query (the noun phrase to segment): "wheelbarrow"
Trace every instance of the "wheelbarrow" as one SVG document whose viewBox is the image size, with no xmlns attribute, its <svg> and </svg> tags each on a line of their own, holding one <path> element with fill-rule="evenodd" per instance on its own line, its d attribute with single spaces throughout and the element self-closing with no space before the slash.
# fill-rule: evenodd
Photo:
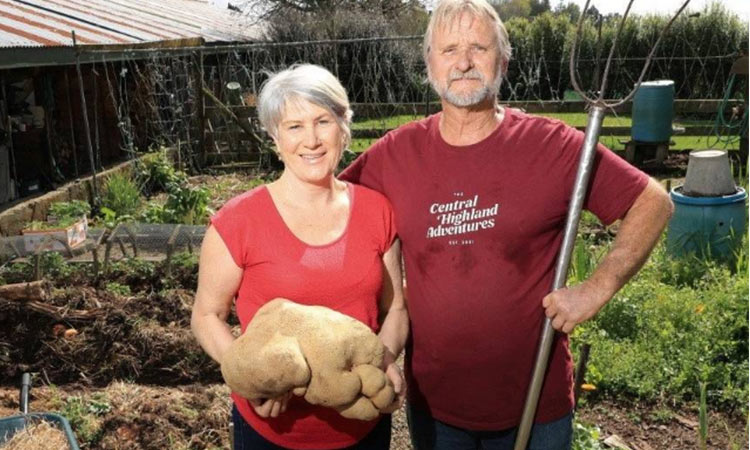
<svg viewBox="0 0 750 450">
<path fill-rule="evenodd" d="M 0 447 L 7 443 L 19 432 L 29 427 L 42 422 L 46 422 L 60 430 L 65 436 L 68 443 L 67 449 L 72 450 L 80 450 L 78 443 L 67 419 L 59 414 L 44 412 L 46 413 L 28 413 L 28 398 L 31 381 L 31 376 L 27 373 L 22 374 L 22 381 L 20 393 L 20 410 L 22 414 L 0 419 Z"/>
</svg>

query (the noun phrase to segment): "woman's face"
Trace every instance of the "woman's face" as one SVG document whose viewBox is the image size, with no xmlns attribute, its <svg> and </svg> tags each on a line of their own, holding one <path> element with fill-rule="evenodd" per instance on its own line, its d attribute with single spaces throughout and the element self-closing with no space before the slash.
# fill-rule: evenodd
<svg viewBox="0 0 750 450">
<path fill-rule="evenodd" d="M 285 171 L 302 181 L 315 184 L 324 184 L 330 180 L 339 161 L 343 148 L 345 135 L 335 119 L 334 115 L 324 108 L 305 100 L 300 99 L 293 101 L 287 101 L 283 112 L 275 142 L 280 156 L 285 165 Z"/>
</svg>

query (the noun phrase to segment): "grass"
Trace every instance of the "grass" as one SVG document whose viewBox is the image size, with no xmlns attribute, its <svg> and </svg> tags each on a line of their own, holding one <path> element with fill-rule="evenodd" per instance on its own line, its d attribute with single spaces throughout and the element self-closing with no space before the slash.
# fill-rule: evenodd
<svg viewBox="0 0 750 450">
<path fill-rule="evenodd" d="M 670 150 L 678 151 L 683 150 L 700 150 L 712 148 L 716 148 L 723 149 L 724 146 L 716 143 L 716 138 L 711 136 L 673 136 L 670 140 L 676 144 L 670 146 Z M 600 142 L 612 150 L 624 150 L 625 145 L 621 143 L 630 140 L 630 136 L 604 136 L 600 138 Z"/>
<path fill-rule="evenodd" d="M 708 136 L 673 136 L 672 140 L 676 145 L 670 146 L 670 150 L 680 151 L 689 149 L 696 150 L 714 148 L 723 148 L 723 145 L 716 145 L 716 139 Z M 605 136 L 600 138 L 600 142 L 609 148 L 618 151 L 623 151 L 625 146 L 621 142 L 628 141 L 631 136 Z M 352 151 L 359 153 L 363 152 L 371 146 L 378 139 L 374 138 L 354 138 L 350 147 Z"/>
<path fill-rule="evenodd" d="M 398 115 L 383 118 L 356 120 L 351 125 L 352 130 L 385 129 L 392 129 L 409 122 L 423 118 L 423 116 L 417 115 Z"/>
<path fill-rule="evenodd" d="M 353 123 L 351 129 L 356 130 L 389 130 L 414 120 L 422 119 L 422 116 L 408 115 L 399 115 L 385 118 L 365 119 Z M 713 148 L 724 148 L 724 144 L 717 143 L 716 136 L 677 136 L 671 138 L 675 144 L 669 148 L 672 150 L 683 150 L 690 149 L 697 150 Z M 587 113 L 547 113 L 542 116 L 560 120 L 571 126 L 578 127 L 584 127 L 587 122 Z M 632 118 L 628 115 L 613 116 L 608 114 L 604 120 L 603 127 L 632 127 Z M 630 136 L 602 136 L 599 141 L 612 150 L 625 150 L 623 142 L 630 141 Z M 372 138 L 355 138 L 350 147 L 352 151 L 359 153 L 364 151 L 378 139 Z M 710 126 L 714 122 L 703 120 L 681 120 L 673 122 L 675 126 Z"/>
</svg>

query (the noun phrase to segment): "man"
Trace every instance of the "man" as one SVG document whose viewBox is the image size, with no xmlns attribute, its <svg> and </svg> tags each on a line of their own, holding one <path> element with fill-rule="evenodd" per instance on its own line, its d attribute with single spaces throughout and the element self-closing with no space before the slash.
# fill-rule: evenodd
<svg viewBox="0 0 750 450">
<path fill-rule="evenodd" d="M 532 370 L 544 314 L 551 318 L 557 333 L 528 448 L 548 450 L 570 448 L 572 432 L 572 365 L 567 336 L 576 325 L 594 316 L 643 264 L 671 215 L 672 203 L 659 185 L 600 145 L 585 206 L 606 224 L 623 219 L 615 243 L 592 275 L 584 283 L 549 294 L 584 134 L 555 120 L 530 116 L 498 105 L 496 96 L 511 54 L 506 30 L 495 11 L 485 0 L 443 0 L 434 11 L 424 39 L 424 55 L 431 84 L 441 97 L 442 113 L 403 126 L 382 138 L 341 175 L 344 179 L 360 183 L 384 193 L 393 204 L 405 262 L 412 335 L 407 350 L 408 411 L 413 443 L 417 449 L 512 448 Z"/>
</svg>

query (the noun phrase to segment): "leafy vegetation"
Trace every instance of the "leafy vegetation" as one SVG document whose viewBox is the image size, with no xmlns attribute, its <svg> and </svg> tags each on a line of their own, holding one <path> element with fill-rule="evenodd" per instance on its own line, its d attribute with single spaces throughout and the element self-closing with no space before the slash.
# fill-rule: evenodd
<svg viewBox="0 0 750 450">
<path fill-rule="evenodd" d="M 575 421 L 573 428 L 573 437 L 572 450 L 605 450 L 599 440 L 601 437 L 601 430 L 596 426 L 577 421 Z"/>
<path fill-rule="evenodd" d="M 91 214 L 91 208 L 87 201 L 73 200 L 69 202 L 57 202 L 50 205 L 49 214 L 57 218 L 58 220 L 63 219 L 72 219 L 79 220 L 82 216 Z"/>
<path fill-rule="evenodd" d="M 111 216 L 119 218 L 133 218 L 138 211 L 142 202 L 141 192 L 137 184 L 129 174 L 123 173 L 115 173 L 109 177 L 105 186 L 102 201 L 102 209 L 106 208 Z"/>
<path fill-rule="evenodd" d="M 668 399 L 674 403 L 694 402 L 700 398 L 699 386 L 705 382 L 709 406 L 729 411 L 746 411 L 748 392 L 748 301 L 748 287 L 747 252 L 738 250 L 737 259 L 729 265 L 695 257 L 678 258 L 668 255 L 662 241 L 642 271 L 606 305 L 594 320 L 578 327 L 572 340 L 575 348 L 584 341 L 592 345 L 586 381 L 597 386 L 597 395 L 658 402 Z M 574 263 L 585 270 L 595 264 L 596 254 L 591 252 L 591 263 Z"/>
<path fill-rule="evenodd" d="M 38 231 L 65 228 L 81 220 L 83 216 L 89 215 L 91 210 L 90 206 L 86 201 L 74 200 L 69 202 L 58 202 L 51 204 L 48 213 L 48 221 L 30 221 L 25 225 L 25 229 L 33 231 Z"/>
<path fill-rule="evenodd" d="M 166 150 L 163 149 L 143 156 L 140 161 L 136 166 L 135 177 L 136 181 L 144 195 L 148 197 L 156 193 L 168 191 L 170 186 L 175 185 L 184 185 L 187 181 L 187 175 L 183 172 L 176 170 L 173 163 L 167 154 Z"/>
</svg>

